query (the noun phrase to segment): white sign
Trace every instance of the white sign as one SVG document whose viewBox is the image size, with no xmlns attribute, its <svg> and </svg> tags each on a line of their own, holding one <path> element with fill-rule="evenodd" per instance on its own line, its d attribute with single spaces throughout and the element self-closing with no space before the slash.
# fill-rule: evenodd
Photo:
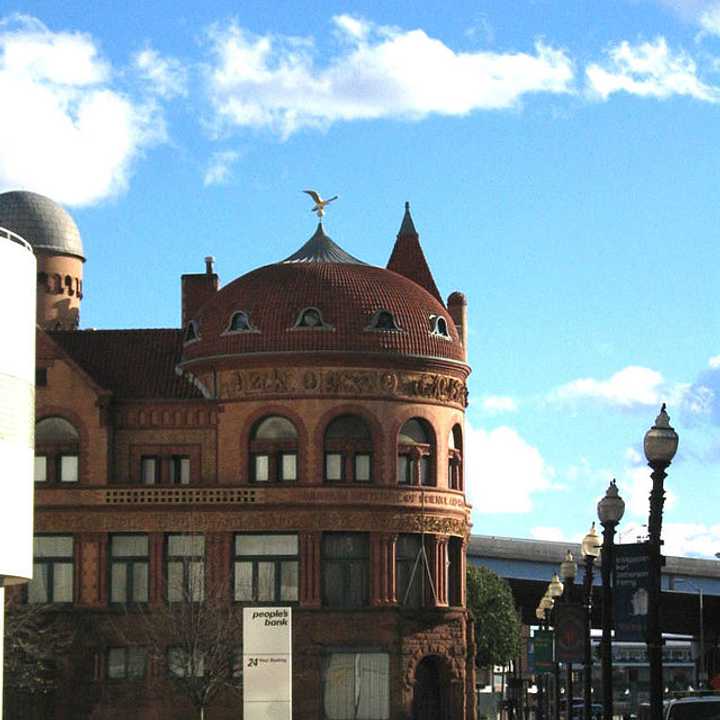
<svg viewBox="0 0 720 720">
<path fill-rule="evenodd" d="M 243 720 L 292 720 L 292 631 L 290 607 L 252 607 L 243 609 Z"/>
</svg>

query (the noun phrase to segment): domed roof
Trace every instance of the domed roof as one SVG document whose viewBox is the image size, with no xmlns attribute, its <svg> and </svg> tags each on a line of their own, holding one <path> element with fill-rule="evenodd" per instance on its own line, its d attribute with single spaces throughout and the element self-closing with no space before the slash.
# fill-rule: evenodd
<svg viewBox="0 0 720 720">
<path fill-rule="evenodd" d="M 42 195 L 27 191 L 11 191 L 0 194 L 0 226 L 12 231 L 21 236 L 37 250 L 45 250 L 56 253 L 77 256 L 84 259 L 84 253 L 79 231 L 73 219 L 68 212 L 52 200 Z"/>
<path fill-rule="evenodd" d="M 261 353 L 341 353 L 384 354 L 442 359 L 463 362 L 464 352 L 456 327 L 444 306 L 424 288 L 408 278 L 389 270 L 364 264 L 346 253 L 328 238 L 320 226 L 311 240 L 313 253 L 307 251 L 310 242 L 285 261 L 259 268 L 231 282 L 208 301 L 197 313 L 183 349 L 183 362 L 215 357 Z M 343 260 L 329 259 L 327 248 L 333 247 L 333 256 L 347 258 Z M 233 316 L 239 319 L 234 329 Z"/>
</svg>

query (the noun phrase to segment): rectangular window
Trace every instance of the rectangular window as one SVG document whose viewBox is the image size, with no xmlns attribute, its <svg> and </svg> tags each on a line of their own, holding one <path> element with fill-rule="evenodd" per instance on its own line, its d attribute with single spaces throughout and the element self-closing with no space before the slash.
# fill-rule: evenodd
<svg viewBox="0 0 720 720">
<path fill-rule="evenodd" d="M 61 455 L 59 459 L 59 478 L 60 482 L 78 482 L 78 455 Z"/>
<path fill-rule="evenodd" d="M 322 540 L 322 572 L 323 602 L 325 606 L 353 608 L 367 606 L 369 599 L 369 543 L 367 533 L 324 533 Z"/>
<path fill-rule="evenodd" d="M 265 454 L 255 454 L 253 457 L 253 480 L 259 482 L 265 482 L 269 481 L 269 456 Z"/>
<path fill-rule="evenodd" d="M 190 484 L 190 458 L 186 456 L 174 456 L 171 458 L 170 469 L 170 483 L 176 485 L 186 485 Z"/>
<path fill-rule="evenodd" d="M 47 386 L 48 381 L 47 368 L 43 367 L 37 367 L 35 371 L 35 385 L 38 387 L 43 387 Z"/>
<path fill-rule="evenodd" d="M 331 481 L 338 481 L 343 479 L 343 457 L 341 453 L 325 453 L 325 479 Z"/>
<path fill-rule="evenodd" d="M 35 456 L 34 461 L 34 482 L 47 482 L 47 456 Z"/>
<path fill-rule="evenodd" d="M 148 602 L 148 566 L 149 558 L 148 539 L 146 535 L 115 535 L 110 538 L 111 570 L 111 580 L 110 597 L 112 603 L 125 603 L 129 602 L 144 603 Z"/>
<path fill-rule="evenodd" d="M 281 481 L 295 481 L 297 478 L 297 457 L 296 453 L 281 453 Z"/>
<path fill-rule="evenodd" d="M 184 648 L 178 647 L 172 647 L 168 649 L 168 669 L 171 675 L 178 677 L 202 677 L 204 674 L 204 655 L 199 651 L 192 653 L 187 652 Z"/>
<path fill-rule="evenodd" d="M 427 456 L 422 456 L 419 461 L 419 481 L 420 485 L 426 486 L 433 485 L 430 471 L 431 467 L 430 462 L 430 458 Z"/>
<path fill-rule="evenodd" d="M 322 676 L 323 701 L 325 717 L 329 720 L 390 720 L 390 696 L 389 657 L 388 653 L 372 652 L 337 652 L 329 655 L 323 663 Z"/>
<path fill-rule="evenodd" d="M 185 600 L 200 602 L 204 600 L 205 590 L 205 541 L 204 536 L 194 535 L 169 535 L 167 542 L 167 598 L 169 602 L 179 602 Z"/>
<path fill-rule="evenodd" d="M 412 484 L 412 463 L 410 457 L 407 455 L 398 455 L 398 484 Z"/>
<path fill-rule="evenodd" d="M 239 534 L 235 538 L 234 583 L 234 600 L 240 602 L 296 602 L 298 598 L 299 567 L 298 556 L 298 537 L 294 534 L 282 535 L 278 534 L 260 535 Z"/>
<path fill-rule="evenodd" d="M 143 456 L 141 459 L 141 483 L 145 485 L 153 485 L 158 483 L 158 475 L 159 465 L 158 458 L 154 456 Z"/>
<path fill-rule="evenodd" d="M 421 555 L 421 536 L 416 534 L 400 534 L 396 544 L 397 600 L 399 604 L 417 608 L 423 606 L 425 582 L 427 571 L 424 561 Z"/>
<path fill-rule="evenodd" d="M 107 677 L 112 680 L 127 679 L 133 680 L 142 679 L 145 677 L 147 665 L 147 654 L 145 648 L 133 647 L 112 647 L 108 649 L 107 658 Z"/>
<path fill-rule="evenodd" d="M 73 536 L 35 536 L 34 541 L 34 554 L 33 579 L 28 585 L 28 603 L 69 603 L 73 602 L 74 567 Z"/>
<path fill-rule="evenodd" d="M 368 482 L 371 478 L 371 458 L 370 454 L 363 453 L 355 454 L 354 463 L 354 479 L 358 482 Z"/>
</svg>

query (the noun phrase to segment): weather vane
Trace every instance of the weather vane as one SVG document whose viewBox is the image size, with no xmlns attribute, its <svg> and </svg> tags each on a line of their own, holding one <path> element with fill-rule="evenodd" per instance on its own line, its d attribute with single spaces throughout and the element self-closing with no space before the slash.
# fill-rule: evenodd
<svg viewBox="0 0 720 720">
<path fill-rule="evenodd" d="M 320 220 L 324 216 L 325 208 L 328 204 L 339 198 L 337 195 L 324 201 L 317 192 L 313 190 L 304 190 L 303 192 L 311 196 L 315 204 L 311 211 L 311 212 L 315 212 Z"/>
</svg>

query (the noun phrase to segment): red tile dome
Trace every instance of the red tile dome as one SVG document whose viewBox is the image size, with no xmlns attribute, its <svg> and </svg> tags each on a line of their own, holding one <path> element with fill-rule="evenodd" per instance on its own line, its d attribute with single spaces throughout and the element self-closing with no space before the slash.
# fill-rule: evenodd
<svg viewBox="0 0 720 720">
<path fill-rule="evenodd" d="M 182 362 L 222 356 L 293 352 L 314 353 L 356 353 L 427 357 L 463 362 L 463 348 L 455 325 L 446 308 L 424 288 L 406 277 L 389 270 L 367 265 L 347 254 L 327 237 L 320 226 L 308 243 L 284 262 L 262 267 L 236 279 L 217 293 L 195 315 L 188 337 L 194 338 L 184 344 Z M 306 309 L 317 309 L 321 315 L 319 324 L 315 313 L 303 324 L 301 315 Z M 237 313 L 237 330 L 231 330 L 231 321 Z"/>
</svg>

